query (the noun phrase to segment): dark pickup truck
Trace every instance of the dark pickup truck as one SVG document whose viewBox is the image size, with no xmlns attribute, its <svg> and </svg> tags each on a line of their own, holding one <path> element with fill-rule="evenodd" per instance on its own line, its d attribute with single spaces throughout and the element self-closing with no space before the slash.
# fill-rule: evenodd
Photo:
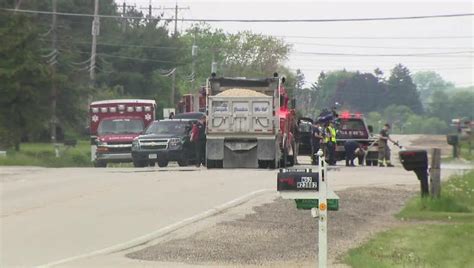
<svg viewBox="0 0 474 268">
<path fill-rule="evenodd" d="M 134 167 L 142 167 L 158 163 L 158 167 L 166 167 L 170 161 L 177 161 L 179 166 L 186 166 L 194 162 L 195 156 L 195 150 L 193 145 L 190 141 L 190 131 L 192 128 L 192 123 L 197 120 L 189 119 L 167 119 L 165 120 L 155 121 L 146 129 L 144 133 L 133 140 L 132 147 L 132 156 Z"/>
<path fill-rule="evenodd" d="M 338 120 L 336 149 L 336 160 L 345 160 L 345 154 L 344 143 L 349 140 L 352 140 L 357 142 L 361 145 L 365 152 L 365 164 L 369 166 L 372 165 L 377 165 L 378 153 L 378 140 L 372 134 L 371 127 L 367 125 L 364 118 L 362 114 L 354 114 L 343 112 L 338 116 Z"/>
</svg>

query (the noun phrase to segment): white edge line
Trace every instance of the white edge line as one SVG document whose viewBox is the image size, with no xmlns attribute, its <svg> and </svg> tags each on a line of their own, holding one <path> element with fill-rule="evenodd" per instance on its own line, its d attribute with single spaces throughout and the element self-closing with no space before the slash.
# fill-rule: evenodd
<svg viewBox="0 0 474 268">
<path fill-rule="evenodd" d="M 201 213 L 156 230 L 150 233 L 128 241 L 88 253 L 67 258 L 37 266 L 38 267 L 50 267 L 81 259 L 114 252 L 150 241 L 190 224 L 211 216 L 213 216 L 225 210 L 241 204 L 255 196 L 267 192 L 275 191 L 274 189 L 270 189 L 261 189 L 247 194 L 237 198 L 218 206 Z"/>
</svg>

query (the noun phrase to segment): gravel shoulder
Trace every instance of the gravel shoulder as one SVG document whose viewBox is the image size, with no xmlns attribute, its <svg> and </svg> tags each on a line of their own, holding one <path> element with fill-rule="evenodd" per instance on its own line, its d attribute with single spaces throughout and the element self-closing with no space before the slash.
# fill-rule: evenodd
<svg viewBox="0 0 474 268">
<path fill-rule="evenodd" d="M 191 265 L 247 267 L 261 266 L 282 267 L 303 267 L 314 266 L 317 249 L 317 221 L 311 217 L 309 211 L 296 210 L 294 201 L 277 198 L 270 202 L 253 208 L 253 212 L 242 217 L 217 223 L 187 236 L 168 240 L 127 254 L 129 258 L 147 262 L 153 262 L 158 266 L 167 266 L 173 263 L 175 267 Z M 416 192 L 402 186 L 397 188 L 353 188 L 337 192 L 341 199 L 340 204 L 340 211 L 329 213 L 329 255 L 332 265 L 342 265 L 341 256 L 349 249 L 357 246 L 375 233 L 400 224 L 392 215 L 400 210 L 406 200 Z"/>
</svg>

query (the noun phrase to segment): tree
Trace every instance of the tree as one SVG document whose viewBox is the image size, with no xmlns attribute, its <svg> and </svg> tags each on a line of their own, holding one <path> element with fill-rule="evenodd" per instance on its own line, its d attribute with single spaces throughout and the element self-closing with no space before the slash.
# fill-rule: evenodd
<svg viewBox="0 0 474 268">
<path fill-rule="evenodd" d="M 443 91 L 448 90 L 454 88 L 454 84 L 450 82 L 446 81 L 437 73 L 433 71 L 423 71 L 413 74 L 413 81 L 416 85 L 422 102 L 425 108 L 432 95 L 435 91 Z"/>
<path fill-rule="evenodd" d="M 0 142 L 2 147 L 11 147 L 13 144 L 18 151 L 21 139 L 28 137 L 29 133 L 36 132 L 47 125 L 48 109 L 49 108 L 43 104 L 48 103 L 49 95 L 49 85 L 48 81 L 49 71 L 44 61 L 41 56 L 40 45 L 37 39 L 39 32 L 39 28 L 30 17 L 22 15 L 14 15 L 3 12 L 0 12 L 0 39 L 3 43 L 0 47 L 0 136 Z"/>
<path fill-rule="evenodd" d="M 388 86 L 387 87 L 386 101 L 385 105 L 394 104 L 401 105 L 405 105 L 409 107 L 413 112 L 418 113 L 422 113 L 423 109 L 420 100 L 416 87 L 411 78 L 409 69 L 401 64 L 398 64 L 392 69 L 391 74 L 387 82 Z"/>
</svg>

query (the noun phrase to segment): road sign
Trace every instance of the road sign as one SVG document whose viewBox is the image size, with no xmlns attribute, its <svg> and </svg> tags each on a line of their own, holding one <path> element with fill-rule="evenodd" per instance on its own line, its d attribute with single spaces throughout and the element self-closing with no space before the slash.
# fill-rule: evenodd
<svg viewBox="0 0 474 268">
<path fill-rule="evenodd" d="M 339 198 L 336 193 L 329 189 L 327 179 L 327 169 L 322 150 L 318 150 L 319 162 L 319 168 L 318 172 L 314 172 L 310 169 L 281 169 L 277 177 L 277 189 L 283 199 L 294 199 L 298 209 L 310 209 L 313 217 L 318 217 L 319 221 L 318 250 L 319 268 L 327 267 L 327 210 L 339 210 Z"/>
</svg>

